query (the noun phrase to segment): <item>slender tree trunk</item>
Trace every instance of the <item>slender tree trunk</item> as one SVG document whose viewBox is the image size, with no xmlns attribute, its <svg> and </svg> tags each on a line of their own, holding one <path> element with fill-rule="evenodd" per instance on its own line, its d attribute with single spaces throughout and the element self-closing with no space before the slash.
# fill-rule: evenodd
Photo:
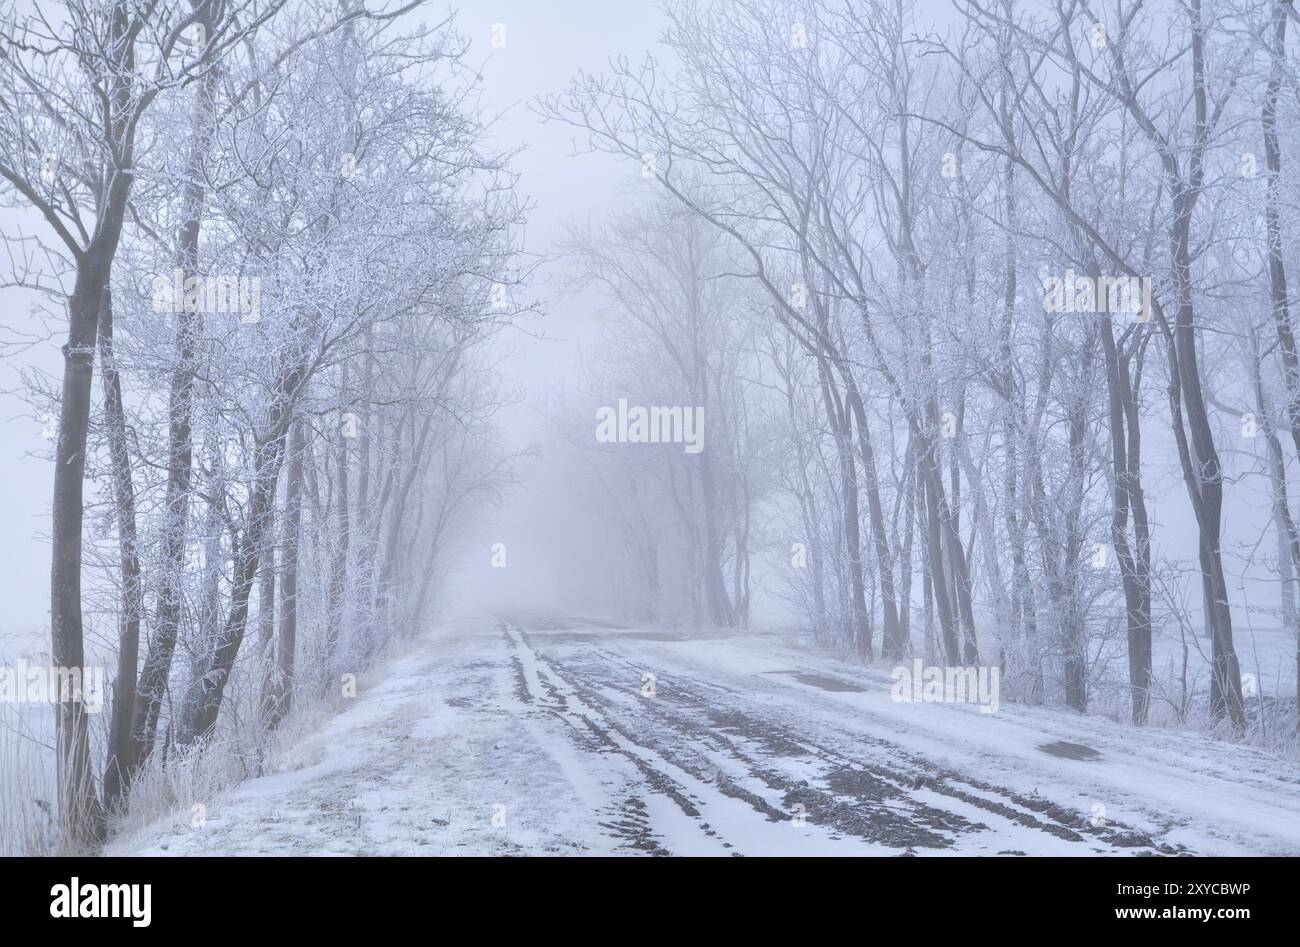
<svg viewBox="0 0 1300 947">
<path fill-rule="evenodd" d="M 335 433 L 339 439 L 337 467 L 338 536 L 331 567 L 327 606 L 326 648 L 327 662 L 332 662 L 337 655 L 343 619 L 351 527 L 349 504 L 349 457 L 348 444 L 350 437 L 342 428 L 342 419 Z M 347 399 L 347 363 L 342 368 L 341 398 Z"/>
<path fill-rule="evenodd" d="M 813 601 L 813 633 L 816 640 L 821 643 L 828 627 L 828 616 L 825 601 L 825 582 L 822 544 L 820 540 L 821 523 L 811 481 L 808 475 L 809 458 L 804 439 L 806 433 L 799 421 L 794 394 L 795 387 L 793 379 L 783 371 L 784 385 L 789 435 L 794 443 L 801 517 L 805 535 L 804 541 L 807 565 L 811 573 L 811 594 Z"/>
<path fill-rule="evenodd" d="M 263 722 L 269 721 L 273 713 L 275 666 L 275 656 L 274 652 L 276 619 L 275 609 L 277 568 L 275 542 L 274 505 L 266 533 L 259 569 L 258 635 L 258 652 L 262 665 L 262 682 L 259 704 L 260 716 Z"/>
<path fill-rule="evenodd" d="M 68 302 L 69 338 L 63 348 L 64 370 L 55 458 L 52 522 L 51 610 L 52 656 L 56 668 L 85 668 L 81 584 L 84 470 L 100 302 L 108 282 L 111 253 L 93 247 L 79 264 L 75 287 Z M 83 702 L 61 694 L 57 716 L 59 814 L 65 847 L 70 850 L 90 849 L 104 840 L 106 826 L 91 767 L 87 713 Z"/>
<path fill-rule="evenodd" d="M 1136 427 L 1137 417 L 1135 397 L 1129 382 L 1128 363 L 1118 352 L 1109 312 L 1101 316 L 1102 343 L 1105 357 L 1113 476 L 1111 535 L 1119 564 L 1126 606 L 1129 676 L 1133 723 L 1144 725 L 1148 717 L 1152 669 L 1151 600 L 1149 569 L 1149 545 L 1138 455 L 1139 432 Z M 1130 543 L 1128 524 L 1130 511 L 1133 515 L 1135 539 Z"/>
<path fill-rule="evenodd" d="M 887 659 L 899 659 L 905 654 L 907 646 L 905 631 L 899 620 L 899 610 L 894 580 L 893 556 L 889 544 L 885 526 L 874 447 L 863 401 L 856 387 L 850 387 L 848 397 L 858 424 L 858 437 L 867 493 L 869 516 L 879 584 L 881 592 L 883 616 L 883 630 L 882 653 Z"/>
<path fill-rule="evenodd" d="M 302 507 L 304 456 L 306 452 L 305 422 L 300 418 L 295 420 L 291 429 L 289 467 L 287 477 L 284 528 L 284 549 L 281 557 L 280 606 L 280 621 L 276 655 L 276 669 L 273 707 L 271 725 L 276 726 L 291 709 L 294 681 L 298 603 L 298 576 Z"/>
<path fill-rule="evenodd" d="M 899 585 L 898 589 L 899 615 L 899 634 L 904 650 L 904 656 L 911 651 L 910 628 L 910 618 L 913 575 L 913 547 L 918 517 L 917 506 L 917 462 L 915 433 L 909 433 L 903 469 L 902 537 L 899 543 Z"/>
<path fill-rule="evenodd" d="M 951 666 L 962 665 L 962 657 L 948 580 L 941 507 L 943 490 L 939 485 L 941 476 L 937 459 L 937 438 L 923 438 L 920 459 L 924 491 L 927 539 L 928 578 L 934 606 L 938 614 L 940 632 L 946 659 Z"/>
<path fill-rule="evenodd" d="M 702 496 L 704 543 L 704 581 L 710 623 L 715 627 L 733 627 L 736 623 L 733 605 L 728 594 L 722 568 L 723 543 L 717 520 L 716 501 L 716 486 L 712 460 L 708 451 L 701 451 L 697 456 L 698 469 Z"/>
<path fill-rule="evenodd" d="M 1084 485 L 1088 461 L 1087 428 L 1087 395 L 1076 390 L 1068 418 L 1068 440 L 1070 468 L 1066 497 L 1066 509 L 1062 567 L 1059 575 L 1063 581 L 1064 678 L 1067 706 L 1079 712 L 1086 712 L 1088 703 L 1087 680 L 1087 654 L 1080 555 L 1084 540 L 1081 519 Z M 1081 376 L 1085 382 L 1081 387 L 1087 390 L 1092 379 L 1088 370 L 1093 344 L 1090 332 L 1084 346 L 1084 362 Z"/>
<path fill-rule="evenodd" d="M 113 479 L 114 501 L 119 541 L 120 585 L 118 664 L 113 696 L 112 715 L 103 783 L 105 805 L 111 809 L 119 807 L 126 785 L 123 761 L 129 757 L 130 730 L 134 705 L 143 605 L 140 562 L 138 556 L 135 493 L 130 464 L 122 389 L 113 349 L 113 319 L 111 289 L 106 286 L 103 292 L 98 328 L 105 416 Z"/>
<path fill-rule="evenodd" d="M 979 659 L 969 564 L 959 528 L 960 486 L 959 470 L 955 459 L 952 467 L 953 491 L 950 497 L 943 496 L 942 471 L 936 459 L 937 491 L 946 557 L 950 570 L 950 585 L 954 599 L 954 613 L 959 619 L 962 647 L 962 662 L 967 665 L 977 664 Z M 938 419 L 937 404 L 931 402 L 931 409 L 936 423 Z M 959 421 L 958 436 L 962 433 Z"/>
<path fill-rule="evenodd" d="M 859 655 L 869 660 L 872 656 L 872 646 L 865 594 L 860 532 L 859 489 L 853 448 L 851 444 L 851 420 L 843 404 L 834 390 L 824 355 L 817 357 L 824 405 L 834 433 L 840 471 L 845 537 L 848 559 L 852 616 L 852 642 L 856 645 Z"/>
<path fill-rule="evenodd" d="M 1202 568 L 1206 618 L 1212 641 L 1211 712 L 1216 716 L 1229 718 L 1236 730 L 1244 730 L 1245 716 L 1239 667 L 1234 645 L 1226 578 L 1221 561 L 1221 535 L 1223 470 L 1215 445 L 1202 390 L 1196 345 L 1191 266 L 1191 218 L 1195 201 L 1193 195 L 1184 190 L 1175 193 L 1175 219 L 1172 244 L 1177 308 L 1173 330 L 1183 406 L 1190 435 L 1192 478 L 1197 494 L 1195 506 L 1199 530 L 1199 556 Z"/>
</svg>

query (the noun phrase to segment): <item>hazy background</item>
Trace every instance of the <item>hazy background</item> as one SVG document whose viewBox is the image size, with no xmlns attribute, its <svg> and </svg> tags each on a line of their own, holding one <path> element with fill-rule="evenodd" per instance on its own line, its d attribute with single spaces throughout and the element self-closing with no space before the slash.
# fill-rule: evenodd
<svg viewBox="0 0 1300 947">
<path fill-rule="evenodd" d="M 472 45 L 468 62 L 482 71 L 480 103 L 485 115 L 500 115 L 493 129 L 493 144 L 504 149 L 522 148 L 513 161 L 522 188 L 534 205 L 526 235 L 529 253 L 542 257 L 553 254 L 568 225 L 598 219 L 630 188 L 648 187 L 635 168 L 598 155 L 574 155 L 574 142 L 568 129 L 543 125 L 528 108 L 533 97 L 563 90 L 577 68 L 600 71 L 614 54 L 641 55 L 655 43 L 660 27 L 660 12 L 651 4 L 593 3 L 587 0 L 506 0 L 463 5 L 455 14 L 458 31 Z M 19 396 L 20 373 L 38 367 L 50 373 L 59 371 L 62 319 L 34 316 L 35 293 L 0 288 L 0 339 L 9 344 L 35 335 L 42 339 L 22 352 L 6 345 L 0 364 L 0 417 L 5 427 L 0 452 L 0 634 L 48 629 L 50 471 L 41 422 Z M 508 332 L 499 344 L 503 375 L 519 396 L 498 418 L 511 447 L 520 448 L 545 439 L 544 411 L 549 390 L 571 378 L 583 347 L 595 337 L 597 308 L 591 298 L 565 297 L 558 283 L 561 268 L 544 262 L 531 293 L 545 313 Z M 565 555 L 556 551 L 556 519 L 564 513 L 551 502 L 538 504 L 536 489 L 521 490 L 488 522 L 479 523 L 452 558 L 464 569 L 463 607 L 539 598 L 542 606 L 554 601 L 562 585 L 572 591 L 576 583 L 560 574 Z M 545 452 L 522 469 L 534 484 L 563 479 L 547 462 L 554 456 Z M 40 224 L 26 214 L 0 208 L 0 229 L 34 231 Z M 507 543 L 509 567 L 492 570 L 488 557 L 495 542 Z M 505 47 L 492 47 L 493 25 L 505 25 Z M 423 18 L 440 22 L 448 8 L 435 6 Z M 581 541 L 572 542 L 575 554 L 582 555 Z"/>
</svg>

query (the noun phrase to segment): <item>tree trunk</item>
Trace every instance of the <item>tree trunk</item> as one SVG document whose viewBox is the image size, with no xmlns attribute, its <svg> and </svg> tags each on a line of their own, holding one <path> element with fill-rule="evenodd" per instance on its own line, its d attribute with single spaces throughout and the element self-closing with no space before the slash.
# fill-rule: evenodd
<svg viewBox="0 0 1300 947">
<path fill-rule="evenodd" d="M 818 362 L 821 389 L 825 409 L 834 434 L 840 470 L 845 537 L 849 562 L 851 606 L 853 618 L 852 640 L 861 656 L 869 661 L 872 656 L 872 646 L 865 594 L 861 547 L 858 481 L 851 439 L 851 420 L 832 383 L 824 355 L 819 355 Z"/>
<path fill-rule="evenodd" d="M 289 469 L 287 474 L 283 548 L 281 559 L 280 602 L 280 626 L 276 652 L 274 698 L 270 725 L 274 727 L 287 715 L 291 708 L 294 680 L 298 602 L 298 568 L 301 526 L 304 458 L 306 450 L 305 422 L 300 418 L 293 422 L 290 439 Z"/>
<path fill-rule="evenodd" d="M 259 699 L 259 712 L 261 720 L 265 723 L 269 721 L 273 712 L 275 667 L 274 643 L 276 620 L 275 612 L 277 567 L 274 534 L 274 506 L 272 506 L 259 568 L 258 635 L 258 652 L 262 665 L 262 684 Z"/>
<path fill-rule="evenodd" d="M 337 462 L 338 490 L 338 535 L 332 563 L 328 590 L 326 640 L 326 662 L 332 662 L 336 657 L 342 628 L 351 528 L 349 506 L 349 468 L 348 445 L 349 437 L 343 429 L 341 420 L 334 432 L 339 439 Z M 345 404 L 347 395 L 347 363 L 342 368 L 341 403 Z M 327 674 L 332 674 L 332 668 L 326 667 Z"/>
<path fill-rule="evenodd" d="M 99 307 L 109 276 L 110 254 L 95 246 L 79 263 L 75 287 L 68 303 L 69 327 L 67 344 L 63 347 L 64 367 L 53 483 L 51 595 L 52 660 L 56 668 L 85 668 L 81 598 L 81 577 L 84 471 Z M 85 704 L 64 695 L 57 704 L 58 784 L 59 817 L 66 849 L 81 850 L 96 846 L 104 839 L 106 827 L 91 768 L 88 726 Z"/>
<path fill-rule="evenodd" d="M 1234 645 L 1226 578 L 1221 561 L 1222 467 L 1217 453 L 1202 390 L 1196 346 L 1191 267 L 1191 216 L 1195 201 L 1193 195 L 1184 190 L 1175 194 L 1175 218 L 1172 243 L 1177 307 L 1173 332 L 1182 399 L 1190 435 L 1192 479 L 1197 495 L 1195 505 L 1199 531 L 1199 556 L 1202 568 L 1206 618 L 1212 641 L 1211 712 L 1217 717 L 1229 717 L 1235 730 L 1244 730 L 1245 718 L 1239 667 Z"/>
<path fill-rule="evenodd" d="M 1136 395 L 1129 380 L 1128 359 L 1118 353 L 1109 312 L 1100 317 L 1106 370 L 1113 476 L 1111 535 L 1119 564 L 1126 607 L 1130 691 L 1133 723 L 1144 725 L 1148 717 L 1152 665 L 1151 602 L 1148 527 L 1141 483 L 1138 418 Z M 1129 541 L 1128 522 L 1131 512 L 1134 523 L 1134 542 Z"/>
<path fill-rule="evenodd" d="M 848 397 L 858 422 L 858 437 L 867 492 L 869 516 L 883 611 L 882 652 L 887 659 L 900 659 L 907 650 L 906 632 L 899 619 L 899 610 L 894 578 L 893 558 L 886 532 L 874 447 L 863 401 L 856 387 L 850 387 Z"/>
<path fill-rule="evenodd" d="M 98 328 L 105 417 L 109 445 L 119 546 L 121 596 L 119 618 L 118 666 L 113 695 L 112 714 L 103 782 L 105 805 L 112 810 L 118 807 L 127 788 L 123 762 L 129 758 L 131 721 L 134 708 L 143 604 L 140 565 L 138 555 L 135 496 L 128 449 L 125 415 L 120 377 L 115 361 L 113 346 L 113 321 L 111 287 L 105 286 L 103 293 Z"/>
</svg>

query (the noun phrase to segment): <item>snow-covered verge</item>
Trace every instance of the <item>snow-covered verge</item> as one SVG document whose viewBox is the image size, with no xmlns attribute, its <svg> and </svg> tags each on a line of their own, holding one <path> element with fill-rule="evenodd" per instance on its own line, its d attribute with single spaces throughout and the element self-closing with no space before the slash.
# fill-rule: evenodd
<svg viewBox="0 0 1300 947">
<path fill-rule="evenodd" d="M 299 680 L 291 710 L 274 731 L 267 731 L 248 709 L 249 695 L 232 689 L 230 701 L 239 702 L 241 711 L 198 751 L 179 753 L 172 747 L 150 757 L 133 779 L 129 808 L 111 816 L 109 835 L 128 834 L 164 819 L 193 821 L 201 811 L 192 800 L 210 798 L 265 770 L 267 758 L 278 759 L 350 704 L 337 688 L 324 688 L 316 678 Z M 38 701 L 17 699 L 0 685 L 0 857 L 58 855 L 62 850 L 57 818 L 56 723 L 53 706 L 43 697 Z M 111 703 L 101 684 L 112 664 L 104 646 L 98 641 L 87 649 L 87 674 L 96 673 L 100 682 L 88 718 L 94 771 L 103 772 Z M 28 668 L 50 667 L 48 631 L 27 629 L 0 632 L 0 667 L 24 677 Z M 382 666 L 390 653 L 403 653 L 411 642 L 397 638 L 369 660 Z M 358 686 L 365 688 L 374 680 L 375 665 L 356 660 Z M 14 690 L 17 678 L 10 678 L 8 688 Z"/>
<path fill-rule="evenodd" d="M 274 761 L 274 774 L 253 779 L 212 799 L 193 799 L 167 819 L 115 840 L 105 854 L 230 854 L 234 855 L 391 854 L 580 851 L 583 832 L 578 813 L 568 813 L 573 791 L 515 716 L 504 643 L 492 620 L 445 625 L 407 655 L 388 663 L 372 688 L 361 687 L 353 705 Z M 492 825 L 493 804 L 506 805 L 504 828 Z M 195 806 L 203 806 L 203 819 L 194 819 Z"/>
<path fill-rule="evenodd" d="M 1002 703 L 995 714 L 967 705 L 895 702 L 888 671 L 813 656 L 773 634 L 686 636 L 566 618 L 461 621 L 433 632 L 359 694 L 354 705 L 277 759 L 276 772 L 182 807 L 172 817 L 115 840 L 108 854 L 1116 854 L 1300 854 L 1300 767 L 1257 750 L 1185 732 L 1137 729 L 1103 719 Z"/>
</svg>

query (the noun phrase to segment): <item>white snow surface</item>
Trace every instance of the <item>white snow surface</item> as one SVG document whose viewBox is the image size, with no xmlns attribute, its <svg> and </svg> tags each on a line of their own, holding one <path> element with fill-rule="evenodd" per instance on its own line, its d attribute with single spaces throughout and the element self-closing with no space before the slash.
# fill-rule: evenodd
<svg viewBox="0 0 1300 947">
<path fill-rule="evenodd" d="M 207 822 L 192 828 L 190 807 L 110 846 L 109 854 L 172 855 L 674 854 L 687 855 L 970 855 L 1300 854 L 1300 766 L 1266 753 L 1191 733 L 1130 727 L 1101 718 L 1003 703 L 993 715 L 969 705 L 894 702 L 888 668 L 853 665 L 785 645 L 778 634 L 747 633 L 684 635 L 572 618 L 519 616 L 458 621 L 432 631 L 355 698 L 355 703 L 278 760 L 277 773 L 245 782 L 204 804 Z M 1086 759 L 1061 758 L 1040 748 L 1060 740 L 1096 751 Z"/>
</svg>

